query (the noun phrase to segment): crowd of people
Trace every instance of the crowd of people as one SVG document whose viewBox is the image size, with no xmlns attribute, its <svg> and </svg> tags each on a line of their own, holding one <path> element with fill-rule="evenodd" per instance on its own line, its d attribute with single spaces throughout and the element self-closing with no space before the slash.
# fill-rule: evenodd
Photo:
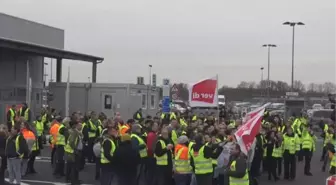
<svg viewBox="0 0 336 185">
<path fill-rule="evenodd" d="M 54 167 L 53 174 L 57 177 L 64 177 L 66 182 L 76 185 L 81 183 L 79 176 L 80 171 L 86 167 L 85 163 L 96 163 L 96 172 L 94 178 L 103 185 L 111 185 L 116 179 L 120 185 L 137 185 L 141 184 L 152 185 L 240 185 L 259 184 L 260 177 L 264 171 L 268 176 L 268 180 L 277 181 L 281 178 L 289 181 L 296 179 L 296 164 L 304 160 L 304 174 L 311 177 L 310 164 L 316 145 L 317 136 L 312 129 L 304 115 L 293 117 L 286 121 L 277 116 L 270 116 L 266 110 L 260 131 L 257 135 L 254 144 L 253 151 L 247 155 L 242 152 L 240 146 L 236 141 L 234 133 L 244 122 L 230 117 L 217 117 L 213 114 L 191 115 L 180 115 L 174 112 L 164 113 L 156 117 L 143 117 L 141 109 L 134 114 L 133 119 L 124 120 L 118 112 L 113 118 L 108 118 L 102 113 L 98 114 L 94 111 L 86 113 L 74 112 L 70 117 L 65 117 L 55 114 L 55 110 L 42 110 L 40 115 L 32 119 L 30 111 L 25 103 L 21 109 L 17 112 L 14 104 L 8 111 L 7 118 L 7 125 L 2 125 L 0 130 L 1 182 L 4 182 L 4 175 L 7 168 L 10 184 L 20 184 L 22 177 L 36 172 L 34 165 L 35 160 L 43 148 L 44 135 L 50 135 L 51 160 Z M 324 123 L 323 128 L 324 147 L 321 159 L 323 163 L 322 170 L 326 171 L 326 166 L 330 162 L 329 174 L 335 174 L 336 163 L 335 150 L 336 142 L 335 123 Z M 230 145 L 230 155 L 227 162 L 223 163 L 219 161 L 227 145 Z"/>
</svg>

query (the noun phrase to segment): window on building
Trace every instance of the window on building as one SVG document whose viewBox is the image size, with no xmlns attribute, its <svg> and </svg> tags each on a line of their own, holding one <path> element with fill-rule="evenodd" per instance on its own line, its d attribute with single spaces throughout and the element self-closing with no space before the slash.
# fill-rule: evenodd
<svg viewBox="0 0 336 185">
<path fill-rule="evenodd" d="M 112 109 L 112 96 L 110 95 L 104 95 L 104 109 Z"/>
<path fill-rule="evenodd" d="M 146 106 L 147 104 L 146 94 L 142 94 L 142 108 L 145 109 L 148 107 Z"/>
<path fill-rule="evenodd" d="M 36 99 L 35 99 L 37 102 L 40 101 L 40 94 L 38 93 L 36 93 Z"/>
<path fill-rule="evenodd" d="M 151 109 L 155 109 L 155 95 L 151 95 L 150 99 L 151 97 L 150 102 L 150 107 Z"/>
</svg>

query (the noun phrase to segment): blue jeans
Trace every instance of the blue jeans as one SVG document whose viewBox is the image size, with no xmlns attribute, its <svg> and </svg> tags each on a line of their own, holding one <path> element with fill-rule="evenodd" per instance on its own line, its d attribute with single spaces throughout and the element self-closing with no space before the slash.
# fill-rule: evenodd
<svg viewBox="0 0 336 185">
<path fill-rule="evenodd" d="M 191 181 L 191 174 L 174 174 L 175 185 L 190 185 Z"/>
<path fill-rule="evenodd" d="M 101 184 L 102 185 L 112 185 L 112 183 L 114 175 L 113 171 L 111 169 L 103 168 L 102 167 L 101 174 L 101 178 L 100 176 Z"/>
</svg>

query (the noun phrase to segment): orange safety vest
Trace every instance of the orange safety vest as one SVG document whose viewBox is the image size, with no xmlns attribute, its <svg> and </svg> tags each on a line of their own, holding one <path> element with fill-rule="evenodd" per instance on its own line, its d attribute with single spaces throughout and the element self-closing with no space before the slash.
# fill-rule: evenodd
<svg viewBox="0 0 336 185">
<path fill-rule="evenodd" d="M 130 128 L 131 127 L 127 124 L 125 124 L 123 125 L 119 124 L 118 127 L 119 127 L 119 131 L 120 135 L 125 135 L 128 131 Z"/>
<path fill-rule="evenodd" d="M 55 144 L 56 144 L 57 140 L 58 131 L 60 126 L 58 123 L 54 123 L 50 129 L 50 130 L 49 132 L 51 137 L 52 137 L 51 143 L 50 147 L 51 145 L 51 148 L 54 148 Z"/>
<path fill-rule="evenodd" d="M 23 130 L 22 128 L 22 132 L 21 130 L 23 137 L 27 140 L 36 140 L 36 138 L 33 132 L 25 128 Z"/>
<path fill-rule="evenodd" d="M 188 160 L 189 158 L 189 151 L 188 147 L 180 144 L 177 144 L 175 148 L 175 155 L 176 157 L 178 153 L 183 147 L 183 150 L 179 157 L 179 159 L 184 160 Z"/>
</svg>

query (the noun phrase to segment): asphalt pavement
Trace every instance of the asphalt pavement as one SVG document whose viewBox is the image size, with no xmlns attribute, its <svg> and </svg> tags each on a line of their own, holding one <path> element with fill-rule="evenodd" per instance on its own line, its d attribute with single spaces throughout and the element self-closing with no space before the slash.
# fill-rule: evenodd
<svg viewBox="0 0 336 185">
<path fill-rule="evenodd" d="M 280 185 L 324 185 L 325 181 L 328 176 L 328 172 L 321 172 L 321 168 L 322 164 L 319 160 L 321 155 L 322 147 L 322 141 L 318 141 L 317 150 L 314 154 L 311 164 L 311 171 L 314 175 L 310 177 L 303 174 L 304 162 L 298 163 L 297 166 L 297 178 L 293 181 L 282 180 L 283 176 L 276 182 L 267 180 L 267 174 L 263 174 L 260 180 L 260 185 L 271 185 L 275 184 Z M 50 148 L 46 146 L 42 153 L 41 158 L 36 160 L 35 167 L 38 174 L 33 174 L 23 178 L 22 185 L 66 185 L 64 178 L 57 178 L 52 175 L 52 167 L 50 163 Z M 100 183 L 94 180 L 95 170 L 95 165 L 93 164 L 86 165 L 84 170 L 80 172 L 80 178 L 84 184 L 89 185 L 99 185 Z M 117 185 L 117 183 L 112 184 Z"/>
</svg>

